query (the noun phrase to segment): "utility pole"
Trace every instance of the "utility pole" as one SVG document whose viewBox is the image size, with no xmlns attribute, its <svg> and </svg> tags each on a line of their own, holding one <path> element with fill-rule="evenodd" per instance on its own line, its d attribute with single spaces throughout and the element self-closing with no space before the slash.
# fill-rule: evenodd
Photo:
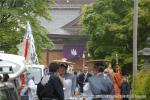
<svg viewBox="0 0 150 100">
<path fill-rule="evenodd" d="M 84 68 L 85 64 L 85 60 L 86 58 L 85 51 L 84 51 L 82 56 L 83 60 L 83 65 L 82 65 Z"/>
<path fill-rule="evenodd" d="M 49 65 L 49 49 L 47 47 L 46 52 L 46 57 L 47 69 Z"/>
<path fill-rule="evenodd" d="M 134 0 L 134 11 L 133 24 L 133 78 L 134 80 L 137 73 L 137 40 L 138 26 L 138 0 Z"/>
</svg>

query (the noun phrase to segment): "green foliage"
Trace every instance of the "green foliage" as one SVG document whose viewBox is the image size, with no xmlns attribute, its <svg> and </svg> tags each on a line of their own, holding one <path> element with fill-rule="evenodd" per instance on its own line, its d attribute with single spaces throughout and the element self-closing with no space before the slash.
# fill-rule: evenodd
<svg viewBox="0 0 150 100">
<path fill-rule="evenodd" d="M 149 100 L 150 96 L 150 71 L 145 72 L 144 70 L 144 72 L 142 71 L 140 72 L 139 72 L 137 76 L 132 85 L 132 95 L 139 95 L 140 96 L 144 95 L 147 97 L 142 99 L 135 98 L 132 100 Z"/>
<path fill-rule="evenodd" d="M 127 64 L 131 65 L 132 61 L 132 49 L 133 19 L 133 8 L 134 0 L 97 0 L 93 3 L 85 6 L 82 11 L 82 15 L 81 22 L 83 26 L 83 31 L 89 35 L 90 39 L 88 43 L 88 49 L 92 57 L 96 59 L 100 58 L 104 58 L 113 60 L 115 59 L 114 54 L 115 53 L 119 54 L 119 62 L 125 65 Z M 148 0 L 139 0 L 139 12 L 138 39 L 138 50 L 139 50 L 143 49 L 146 45 L 146 39 L 150 34 L 150 23 L 150 11 L 149 7 L 150 1 Z"/>
<path fill-rule="evenodd" d="M 4 50 L 5 52 L 12 53 L 17 53 L 18 49 L 17 49 L 16 45 L 20 43 L 26 31 L 25 27 L 27 23 L 27 21 L 29 21 L 32 27 L 33 35 L 35 39 L 36 51 L 38 52 L 38 56 L 40 56 L 41 49 L 44 48 L 48 48 L 52 46 L 52 43 L 47 36 L 47 32 L 45 28 L 40 25 L 40 21 L 37 19 L 40 17 L 42 17 L 50 21 L 51 18 L 48 11 L 50 6 L 55 3 L 51 0 L 0 0 L 0 50 Z"/>
</svg>

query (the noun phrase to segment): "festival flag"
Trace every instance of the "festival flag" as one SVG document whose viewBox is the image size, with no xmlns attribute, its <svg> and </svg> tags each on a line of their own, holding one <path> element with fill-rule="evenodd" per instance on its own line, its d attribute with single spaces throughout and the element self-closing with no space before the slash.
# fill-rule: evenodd
<svg viewBox="0 0 150 100">
<path fill-rule="evenodd" d="M 25 50 L 24 54 L 25 60 L 27 59 L 28 51 L 29 44 L 29 40 L 27 36 L 25 42 L 26 40 L 25 44 L 26 42 L 25 46 Z"/>
<path fill-rule="evenodd" d="M 30 51 L 31 59 L 31 60 L 33 64 L 38 64 L 38 62 L 39 64 L 38 59 L 35 48 L 35 44 L 34 39 L 32 33 L 31 25 L 30 25 L 28 21 L 27 26 L 26 39 L 26 45 L 24 55 L 25 59 L 26 59 L 28 55 L 28 51 Z"/>
</svg>

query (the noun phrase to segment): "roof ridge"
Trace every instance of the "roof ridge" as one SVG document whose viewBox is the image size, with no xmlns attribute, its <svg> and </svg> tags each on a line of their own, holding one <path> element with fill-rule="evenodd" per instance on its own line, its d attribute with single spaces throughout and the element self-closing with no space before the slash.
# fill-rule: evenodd
<svg viewBox="0 0 150 100">
<path fill-rule="evenodd" d="M 77 21 L 78 23 L 81 17 L 81 15 L 79 15 L 79 16 L 70 22 L 61 27 L 63 29 L 72 28 L 69 26 L 72 26 L 76 24 L 77 24 Z"/>
</svg>

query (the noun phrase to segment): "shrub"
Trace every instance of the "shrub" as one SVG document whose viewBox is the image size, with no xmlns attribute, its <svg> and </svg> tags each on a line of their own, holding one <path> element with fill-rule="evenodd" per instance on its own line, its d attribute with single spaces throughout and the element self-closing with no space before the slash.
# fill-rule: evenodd
<svg viewBox="0 0 150 100">
<path fill-rule="evenodd" d="M 136 97 L 131 100 L 150 100 L 150 71 L 142 71 L 138 73 L 134 81 L 133 80 L 132 89 L 132 95 Z M 138 98 L 137 96 L 141 97 L 146 96 L 146 98 Z"/>
</svg>

